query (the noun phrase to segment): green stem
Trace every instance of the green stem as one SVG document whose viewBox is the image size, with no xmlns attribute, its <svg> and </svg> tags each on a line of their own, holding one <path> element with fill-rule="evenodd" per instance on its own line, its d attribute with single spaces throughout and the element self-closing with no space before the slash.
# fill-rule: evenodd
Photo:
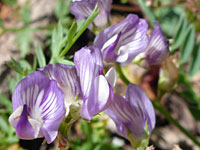
<svg viewBox="0 0 200 150">
<path fill-rule="evenodd" d="M 173 118 L 169 112 L 158 102 L 161 100 L 156 100 L 158 101 L 152 101 L 152 103 L 155 109 L 157 109 L 160 113 L 164 115 L 167 120 L 173 124 L 184 134 L 193 141 L 193 143 L 200 147 L 200 142 L 190 133 L 177 121 Z M 122 71 L 119 63 L 115 63 L 116 69 L 118 73 L 119 76 L 126 85 L 130 84 L 130 82 L 125 76 Z"/>
<path fill-rule="evenodd" d="M 82 26 L 84 27 L 81 27 L 80 31 L 77 33 L 70 43 L 68 43 L 64 50 L 63 50 L 59 56 L 59 57 L 63 57 L 69 50 L 74 44 L 77 40 L 88 27 L 96 17 L 99 13 L 99 10 L 96 9 L 98 9 L 98 5 L 97 4 L 93 11 L 91 15 L 86 21 L 86 23 Z"/>
<path fill-rule="evenodd" d="M 29 27 L 30 26 L 22 26 L 24 27 L 12 28 L 4 28 L 6 27 L 1 28 L 1 30 L 0 31 L 1 31 L 0 35 L 1 35 L 7 32 L 17 32 L 25 29 Z M 45 27 L 37 26 L 39 27 L 33 27 L 37 30 L 49 30 L 53 29 L 56 25 L 57 24 L 50 24 L 52 25 L 43 26 Z"/>
<path fill-rule="evenodd" d="M 193 141 L 193 143 L 194 143 L 198 146 L 200 147 L 200 142 L 190 133 L 180 124 L 179 123 L 179 122 L 174 119 L 170 114 L 160 103 L 156 101 L 152 101 L 154 108 L 156 108 L 160 113 L 164 115 L 166 119 L 176 126 L 178 128 L 179 128 L 180 131 Z"/>
<path fill-rule="evenodd" d="M 115 65 L 116 71 L 117 71 L 119 76 L 123 82 L 127 85 L 131 84 L 130 83 L 130 82 L 123 73 L 123 70 L 122 72 L 121 67 L 119 63 L 115 63 Z"/>
</svg>

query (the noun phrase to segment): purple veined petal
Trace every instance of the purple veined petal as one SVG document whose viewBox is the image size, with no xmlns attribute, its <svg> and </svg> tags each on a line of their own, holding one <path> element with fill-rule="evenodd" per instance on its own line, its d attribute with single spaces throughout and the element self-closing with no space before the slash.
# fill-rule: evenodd
<svg viewBox="0 0 200 150">
<path fill-rule="evenodd" d="M 115 87 L 117 79 L 117 75 L 116 71 L 113 67 L 109 69 L 105 76 L 107 80 L 112 87 Z"/>
<path fill-rule="evenodd" d="M 128 58 L 123 64 L 123 65 L 127 65 L 128 64 L 139 54 L 143 53 L 146 49 L 148 45 L 149 39 L 147 35 L 148 29 L 148 25 L 146 21 L 147 20 L 141 19 L 140 19 L 135 35 L 132 40 L 132 41 L 128 43 L 121 47 L 121 49 L 128 49 Z"/>
<path fill-rule="evenodd" d="M 32 139 L 45 136 L 47 143 L 51 143 L 55 139 L 57 135 L 58 129 L 61 121 L 65 115 L 64 100 L 64 96 L 62 92 L 58 87 L 56 81 L 50 80 L 43 74 L 37 71 L 29 75 L 19 82 L 14 92 L 12 97 L 13 107 L 14 113 L 9 117 L 9 121 L 14 128 L 16 128 L 16 132 L 19 137 L 23 139 Z M 55 134 L 51 134 L 52 132 L 57 133 Z"/>
<path fill-rule="evenodd" d="M 99 49 L 91 46 L 89 47 L 83 47 L 82 49 L 75 53 L 74 60 L 75 66 L 79 75 L 80 79 L 81 89 L 83 93 L 83 97 L 88 97 L 89 95 L 89 93 L 95 77 L 101 74 L 103 74 L 103 66 L 102 57 L 100 52 Z"/>
<path fill-rule="evenodd" d="M 108 21 L 109 19 L 110 21 L 110 15 L 111 5 L 112 1 L 108 0 L 72 0 L 70 3 L 70 12 L 76 17 L 77 21 L 81 21 L 81 20 L 86 18 L 90 16 L 92 12 L 95 7 L 95 6 L 97 3 L 100 10 L 100 11 L 99 15 L 95 18 L 94 23 L 97 27 L 103 27 L 107 25 Z"/>
<path fill-rule="evenodd" d="M 111 86 L 104 76 L 103 73 L 103 65 L 101 53 L 99 49 L 94 47 L 85 47 L 75 53 L 74 62 L 78 73 L 80 78 L 81 88 L 83 95 L 83 102 L 81 110 L 81 116 L 86 119 L 91 120 L 92 117 L 98 113 L 106 109 L 111 102 L 113 98 L 113 90 Z"/>
<path fill-rule="evenodd" d="M 107 28 L 98 35 L 96 37 L 94 41 L 94 46 L 100 48 L 103 54 L 104 59 L 109 62 L 111 61 L 115 61 L 121 63 L 129 62 L 138 54 L 144 51 L 147 45 L 148 41 L 147 32 L 148 26 L 145 20 L 141 19 L 139 19 L 137 15 L 130 14 L 121 23 L 111 26 Z M 107 59 L 111 57 L 113 59 Z"/>
<path fill-rule="evenodd" d="M 143 120 L 145 124 L 147 121 L 149 132 L 151 133 L 152 130 L 155 126 L 155 114 L 153 106 L 151 102 L 144 92 L 137 86 L 133 84 L 130 84 L 127 88 L 126 96 L 126 100 L 127 100 L 133 109 L 134 107 L 136 112 L 137 111 L 138 114 Z"/>
<path fill-rule="evenodd" d="M 162 31 L 160 27 L 160 24 L 157 22 L 154 23 L 156 24 L 155 26 L 151 34 L 151 35 L 148 46 L 145 52 L 147 63 L 151 65 L 154 64 L 159 64 L 163 61 L 168 57 L 170 53 L 168 48 L 169 44 L 169 42 L 165 40 L 164 36 L 163 35 Z"/>
<path fill-rule="evenodd" d="M 117 132 L 121 135 L 127 138 L 128 138 L 128 132 L 126 131 L 130 131 L 132 134 L 140 139 L 144 133 L 145 129 L 145 124 L 147 123 L 148 124 L 149 132 L 151 132 L 155 125 L 155 113 L 152 105 L 150 101 L 146 96 L 142 90 L 138 87 L 136 85 L 130 84 L 127 89 L 126 94 L 126 98 L 123 98 L 122 96 L 115 94 L 114 99 L 111 105 L 104 111 L 115 123 L 117 128 Z"/>
<path fill-rule="evenodd" d="M 39 70 L 46 75 L 49 79 L 53 80 L 57 80 L 55 81 L 57 82 L 59 89 L 60 87 L 65 96 L 65 102 L 66 112 L 66 116 L 69 112 L 69 107 L 74 101 L 76 96 L 79 96 L 80 99 L 82 97 L 82 93 L 81 92 L 79 79 L 76 71 L 75 66 L 66 65 L 56 63 L 58 64 L 52 65 L 50 64 L 43 68 L 40 68 Z"/>
</svg>

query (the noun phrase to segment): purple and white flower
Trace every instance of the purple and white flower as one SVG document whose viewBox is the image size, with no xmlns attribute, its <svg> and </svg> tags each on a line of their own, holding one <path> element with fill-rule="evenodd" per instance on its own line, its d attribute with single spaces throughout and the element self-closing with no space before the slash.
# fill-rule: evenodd
<svg viewBox="0 0 200 150">
<path fill-rule="evenodd" d="M 130 140 L 134 137 L 134 142 L 142 140 L 143 137 L 145 133 L 145 126 L 147 122 L 149 134 L 155 126 L 155 113 L 151 102 L 142 90 L 137 86 L 133 84 L 130 84 L 127 89 L 125 98 L 117 94 L 114 95 L 114 99 L 112 103 L 109 108 L 107 108 L 104 112 L 115 122 L 117 131 L 119 134 Z"/>
<path fill-rule="evenodd" d="M 94 20 L 94 22 L 95 26 L 99 27 L 103 27 L 107 25 L 109 20 L 110 20 L 110 13 L 112 0 L 72 0 L 70 3 L 70 11 L 76 18 L 78 22 L 84 19 L 89 17 L 94 9 L 97 3 L 100 10 L 100 11 L 98 15 Z"/>
<path fill-rule="evenodd" d="M 151 34 L 149 41 L 148 46 L 145 51 L 146 63 L 149 65 L 159 64 L 163 61 L 168 57 L 169 57 L 170 53 L 169 48 L 169 41 L 165 40 L 164 36 L 161 29 L 160 24 L 157 22 L 155 22 L 155 26 Z"/>
<path fill-rule="evenodd" d="M 103 71 L 103 65 L 101 53 L 99 49 L 95 47 L 89 46 L 91 47 L 83 47 L 82 49 L 75 53 L 74 61 L 77 72 L 80 78 L 80 83 L 83 96 L 83 102 L 81 110 L 81 116 L 86 119 L 91 120 L 92 117 L 100 112 L 104 110 L 109 106 L 113 99 L 114 94 L 113 91 L 112 86 L 114 86 L 116 81 L 116 73 L 114 69 L 109 70 L 105 77 Z"/>
<path fill-rule="evenodd" d="M 120 23 L 109 27 L 104 30 L 96 36 L 94 43 L 94 46 L 98 47 L 102 52 L 103 56 L 104 59 L 108 62 L 117 62 L 126 64 L 131 62 L 137 55 L 145 51 L 146 48 L 148 44 L 148 35 L 147 37 L 148 26 L 147 22 L 143 19 L 140 19 L 137 15 L 131 14 L 127 16 L 127 18 Z"/>
<path fill-rule="evenodd" d="M 45 75 L 40 72 L 36 71 L 29 75 L 19 82 L 12 96 L 13 109 L 14 111 L 9 118 L 10 124 L 16 129 L 16 133 L 19 138 L 24 139 L 32 139 L 41 137 L 45 137 L 48 143 L 53 142 L 57 135 L 59 126 L 61 121 L 65 115 L 64 96 L 62 92 L 58 87 L 56 81 L 48 79 Z"/>
<path fill-rule="evenodd" d="M 50 64 L 46 66 L 43 68 L 37 69 L 46 75 L 50 80 L 54 80 L 57 81 L 57 84 L 64 94 L 65 98 L 65 101 L 66 115 L 68 115 L 70 105 L 74 103 L 76 97 L 80 99 L 82 98 L 82 93 L 81 93 L 79 77 L 78 77 L 75 66 L 60 64 L 58 63 L 54 65 Z"/>
</svg>

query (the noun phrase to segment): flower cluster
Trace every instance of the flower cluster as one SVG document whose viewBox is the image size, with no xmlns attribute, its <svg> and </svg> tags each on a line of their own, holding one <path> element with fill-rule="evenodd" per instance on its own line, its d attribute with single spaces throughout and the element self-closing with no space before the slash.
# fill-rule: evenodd
<svg viewBox="0 0 200 150">
<path fill-rule="evenodd" d="M 19 82 L 12 96 L 13 108 L 14 111 L 9 120 L 11 124 L 16 130 L 17 135 L 23 139 L 31 139 L 41 137 L 45 137 L 49 144 L 56 138 L 60 124 L 63 118 L 69 114 L 70 107 L 77 99 L 83 101 L 80 105 L 80 116 L 85 119 L 90 120 L 94 116 L 103 111 L 115 122 L 118 133 L 131 141 L 136 141 L 137 145 L 145 136 L 147 128 L 149 135 L 155 126 L 155 113 L 151 102 L 142 90 L 137 86 L 131 83 L 127 88 L 126 97 L 115 94 L 113 89 L 117 78 L 115 68 L 111 68 L 104 76 L 103 59 L 107 62 L 117 62 L 125 65 L 133 61 L 134 58 L 141 55 L 148 65 L 160 64 L 165 59 L 169 56 L 168 44 L 163 35 L 159 23 L 156 22 L 150 38 L 147 33 L 148 29 L 148 24 L 144 19 L 140 19 L 137 15 L 131 14 L 120 23 L 109 27 L 105 29 L 96 36 L 93 46 L 84 47 L 75 53 L 74 58 L 74 66 L 59 64 L 50 64 L 29 75 Z M 70 4 L 71 13 L 75 15 L 78 21 L 88 17 L 97 3 L 101 12 L 94 21 L 95 26 L 100 27 L 106 25 L 109 18 L 109 14 L 111 6 L 111 1 L 107 0 L 73 0 Z"/>
</svg>

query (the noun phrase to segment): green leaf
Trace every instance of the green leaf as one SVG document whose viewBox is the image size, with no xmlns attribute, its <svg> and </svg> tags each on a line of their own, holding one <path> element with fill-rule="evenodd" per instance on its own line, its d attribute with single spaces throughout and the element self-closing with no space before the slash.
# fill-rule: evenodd
<svg viewBox="0 0 200 150">
<path fill-rule="evenodd" d="M 200 108 L 199 108 L 195 106 L 189 106 L 189 109 L 193 116 L 194 116 L 195 120 L 200 120 Z"/>
<path fill-rule="evenodd" d="M 0 116 L 0 129 L 5 132 L 8 132 L 8 124 L 2 116 Z"/>
<path fill-rule="evenodd" d="M 99 13 L 100 10 L 98 9 L 98 5 L 96 5 L 93 11 L 90 16 L 84 23 L 81 27 L 79 25 L 78 28 L 77 33 L 71 41 L 72 42 L 68 43 L 64 50 L 60 53 L 59 57 L 63 57 L 69 50 L 77 40 L 88 27 L 96 17 Z"/>
<path fill-rule="evenodd" d="M 59 22 L 58 25 L 57 29 L 54 29 L 52 36 L 52 42 L 51 46 L 52 58 L 55 57 L 57 57 L 59 55 L 61 44 L 62 44 L 63 36 L 64 32 L 63 34 L 63 28 L 61 22 Z"/>
<path fill-rule="evenodd" d="M 24 6 L 22 7 L 20 11 L 21 19 L 25 24 L 29 24 L 30 22 L 31 13 L 31 9 L 29 7 L 29 0 L 26 0 L 26 2 Z"/>
<path fill-rule="evenodd" d="M 146 5 L 146 0 L 137 0 L 140 7 L 142 9 L 146 16 L 148 20 L 152 23 L 152 21 L 156 20 L 155 15 L 154 15 L 152 10 L 151 9 L 151 8 Z"/>
<path fill-rule="evenodd" d="M 42 67 L 46 66 L 46 60 L 43 52 L 42 49 L 39 44 L 37 45 L 36 46 L 35 51 L 36 49 L 36 54 L 38 61 L 40 67 Z"/>
<path fill-rule="evenodd" d="M 56 57 L 55 59 L 54 57 L 55 61 L 55 62 L 68 65 L 73 65 L 75 64 L 71 61 L 66 59 Z"/>
<path fill-rule="evenodd" d="M 172 46 L 172 50 L 177 49 L 185 40 L 187 34 L 186 29 L 187 31 L 187 26 L 188 24 L 186 19 L 183 15 L 182 17 L 180 17 L 178 25 L 177 24 L 176 29 L 174 33 L 175 33 L 174 36 L 174 41 Z"/>
<path fill-rule="evenodd" d="M 31 32 L 32 32 L 36 29 L 32 28 L 28 27 L 29 28 L 26 28 L 18 32 L 15 39 L 16 39 L 17 43 L 17 45 L 19 48 L 21 52 L 21 57 L 24 58 L 29 51 L 30 49 L 30 45 L 32 41 Z"/>
<path fill-rule="evenodd" d="M 189 75 L 191 76 L 195 75 L 200 68 L 200 41 L 198 47 L 196 46 L 195 50 L 194 48 L 194 53 L 191 64 L 190 63 L 190 68 Z"/>
<path fill-rule="evenodd" d="M 69 14 L 69 2 L 71 1 L 67 0 L 68 1 L 62 0 L 58 0 L 58 1 L 55 6 L 55 9 L 54 9 L 56 17 L 59 19 L 61 19 L 61 22 L 65 17 L 66 16 Z"/>
<path fill-rule="evenodd" d="M 7 62 L 6 63 L 11 69 L 15 70 L 15 71 L 23 76 L 24 76 L 23 68 L 21 67 L 19 63 L 14 60 L 14 58 L 11 58 L 11 63 Z"/>
<path fill-rule="evenodd" d="M 77 29 L 77 23 L 75 22 L 73 22 L 69 30 L 67 37 L 67 41 L 70 42 L 71 42 L 71 41 L 76 33 Z"/>
<path fill-rule="evenodd" d="M 12 110 L 12 103 L 11 102 L 5 95 L 1 94 L 0 95 L 0 104 L 6 108 L 6 109 L 11 110 Z"/>
<path fill-rule="evenodd" d="M 195 43 L 195 30 L 194 26 L 191 25 L 188 29 L 186 38 L 183 44 L 183 46 L 181 52 L 181 62 L 184 63 L 185 63 L 192 53 Z"/>
</svg>

